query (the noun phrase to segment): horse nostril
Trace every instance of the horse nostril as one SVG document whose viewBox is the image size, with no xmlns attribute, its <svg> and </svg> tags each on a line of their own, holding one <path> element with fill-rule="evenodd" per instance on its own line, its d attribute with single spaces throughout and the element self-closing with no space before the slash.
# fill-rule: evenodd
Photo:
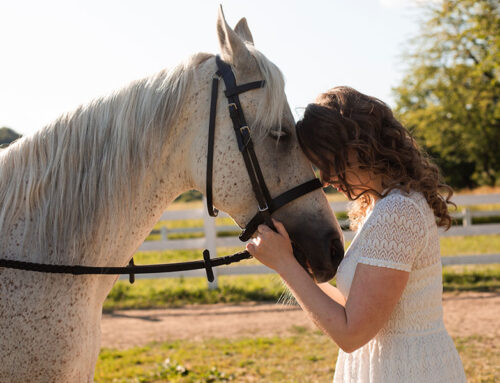
<svg viewBox="0 0 500 383">
<path fill-rule="evenodd" d="M 344 254 L 344 245 L 340 238 L 336 238 L 331 241 L 330 248 L 330 254 L 335 265 L 338 266 L 343 258 Z"/>
<path fill-rule="evenodd" d="M 343 257 L 344 253 L 344 246 L 342 242 L 339 238 L 336 238 L 331 241 L 330 251 L 331 249 L 331 255 L 335 257 Z"/>
</svg>

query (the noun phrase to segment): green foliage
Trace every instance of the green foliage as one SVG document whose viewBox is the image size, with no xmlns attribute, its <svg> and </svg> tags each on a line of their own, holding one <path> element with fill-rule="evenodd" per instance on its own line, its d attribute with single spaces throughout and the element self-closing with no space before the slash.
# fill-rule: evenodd
<svg viewBox="0 0 500 383">
<path fill-rule="evenodd" d="M 408 70 L 400 86 L 393 89 L 397 105 L 395 111 L 405 126 L 409 128 L 442 169 L 447 182 L 455 187 L 471 187 L 477 185 L 494 185 L 500 181 L 500 10 L 498 0 L 449 0 L 428 5 L 426 20 L 419 35 L 412 40 L 406 59 Z"/>
<path fill-rule="evenodd" d="M 185 192 L 177 197 L 174 202 L 186 202 L 197 201 L 202 199 L 202 195 L 199 191 L 195 190 L 192 190 Z"/>
<path fill-rule="evenodd" d="M 12 142 L 16 140 L 22 136 L 13 130 L 9 128 L 5 127 L 1 127 L 0 130 L 0 148 L 3 147 L 7 146 Z"/>
</svg>

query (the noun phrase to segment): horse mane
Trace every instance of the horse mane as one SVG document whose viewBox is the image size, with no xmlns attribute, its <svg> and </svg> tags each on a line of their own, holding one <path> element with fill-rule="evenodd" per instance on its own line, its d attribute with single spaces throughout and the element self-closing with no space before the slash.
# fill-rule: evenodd
<svg viewBox="0 0 500 383">
<path fill-rule="evenodd" d="M 265 84 L 264 89 L 264 96 L 260 100 L 255 120 L 250 122 L 250 127 L 253 134 L 257 139 L 264 137 L 268 134 L 270 130 L 281 130 L 285 108 L 288 104 L 284 89 L 285 83 L 283 75 L 279 68 L 269 60 L 249 42 L 246 46 L 256 60 Z"/>
<path fill-rule="evenodd" d="M 213 55 L 200 53 L 193 56 L 170 71 L 164 70 L 150 77 L 133 82 L 120 90 L 82 105 L 72 112 L 65 114 L 32 135 L 21 138 L 0 153 L 0 242 L 4 241 L 22 219 L 24 226 L 24 237 L 22 248 L 27 247 L 25 241 L 29 238 L 30 258 L 34 261 L 73 262 L 75 256 L 87 253 L 99 254 L 100 248 L 89 249 L 89 245 L 96 234 L 105 232 L 107 237 L 114 238 L 119 228 L 114 229 L 113 216 L 130 201 L 152 161 L 160 156 L 168 136 L 169 128 L 176 119 L 184 101 L 186 92 L 195 75 L 194 69 Z M 255 57 L 266 83 L 265 95 L 259 106 L 259 113 L 252 125 L 272 128 L 280 125 L 286 100 L 283 77 L 279 69 L 259 52 L 252 48 L 251 54 Z"/>
</svg>

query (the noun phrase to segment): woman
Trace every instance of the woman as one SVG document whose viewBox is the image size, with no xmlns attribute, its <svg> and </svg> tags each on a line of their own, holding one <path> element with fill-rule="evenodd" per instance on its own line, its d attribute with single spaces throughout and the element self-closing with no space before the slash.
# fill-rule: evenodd
<svg viewBox="0 0 500 383">
<path fill-rule="evenodd" d="M 283 225 L 275 220 L 277 234 L 264 224 L 259 227 L 257 239 L 247 245 L 247 250 L 260 261 L 278 272 L 311 320 L 337 343 L 340 349 L 333 382 L 466 382 L 462 364 L 454 345 L 444 326 L 442 308 L 442 270 L 437 226 L 449 227 L 452 222 L 447 208 L 453 190 L 441 182 L 437 167 L 429 161 L 410 134 L 394 117 L 389 107 L 378 99 L 367 96 L 347 87 L 337 87 L 319 96 L 315 103 L 307 107 L 303 118 L 297 125 L 298 139 L 306 155 L 319 168 L 322 180 L 334 186 L 354 202 L 349 214 L 352 228 L 358 231 L 337 271 L 337 289 L 328 283 L 316 284 L 294 258 L 289 237 Z"/>
</svg>

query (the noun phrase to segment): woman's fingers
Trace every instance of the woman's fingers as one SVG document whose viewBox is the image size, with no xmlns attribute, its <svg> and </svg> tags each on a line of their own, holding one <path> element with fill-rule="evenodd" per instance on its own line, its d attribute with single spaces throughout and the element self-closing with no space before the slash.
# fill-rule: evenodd
<svg viewBox="0 0 500 383">
<path fill-rule="evenodd" d="M 262 234 L 263 233 L 270 231 L 272 230 L 267 226 L 268 225 L 262 224 L 260 225 L 259 225 L 257 229 L 258 233 Z"/>
<path fill-rule="evenodd" d="M 246 250 L 253 256 L 255 253 L 255 249 L 256 251 L 255 245 L 252 243 L 248 243 L 246 246 Z"/>
<path fill-rule="evenodd" d="M 272 218 L 272 220 L 278 232 L 279 233 L 287 239 L 289 240 L 289 236 L 284 226 L 281 222 L 276 220 L 277 219 Z"/>
<path fill-rule="evenodd" d="M 283 224 L 279 221 L 273 218 L 272 219 L 274 225 L 277 230 L 277 232 L 289 239 L 288 233 L 287 232 Z M 268 226 L 264 224 L 262 224 L 258 226 L 257 231 L 260 235 L 261 234 L 268 232 L 273 232 L 273 230 Z"/>
<path fill-rule="evenodd" d="M 273 222 L 276 227 L 277 232 L 271 229 L 267 226 L 263 224 L 258 226 L 256 235 L 246 246 L 247 251 L 254 257 L 267 266 L 275 270 L 277 270 L 283 263 L 283 259 L 293 259 L 291 243 L 285 228 L 279 221 L 273 220 Z"/>
</svg>

